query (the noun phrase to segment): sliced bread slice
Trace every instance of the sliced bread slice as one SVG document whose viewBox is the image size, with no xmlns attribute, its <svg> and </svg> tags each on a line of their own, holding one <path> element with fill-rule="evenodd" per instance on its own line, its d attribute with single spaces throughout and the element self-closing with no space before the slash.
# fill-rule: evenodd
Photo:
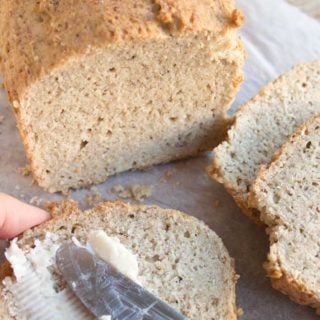
<svg viewBox="0 0 320 320">
<path fill-rule="evenodd" d="M 268 262 L 264 265 L 275 288 L 289 295 L 291 299 L 301 304 L 310 305 L 320 311 L 320 178 L 320 115 L 306 122 L 275 155 L 272 164 L 262 167 L 252 188 L 252 192 L 249 198 L 251 205 L 257 208 L 261 213 L 261 218 L 269 227 L 270 241 L 271 245 Z"/>
<path fill-rule="evenodd" d="M 234 264 L 220 238 L 203 223 L 195 218 L 174 210 L 164 209 L 154 206 L 137 206 L 127 205 L 119 202 L 102 204 L 91 210 L 81 212 L 74 203 L 67 202 L 53 208 L 56 214 L 62 212 L 62 215 L 45 224 L 25 233 L 17 242 L 18 246 L 24 250 L 31 249 L 37 239 L 43 239 L 48 232 L 58 235 L 59 243 L 75 237 L 84 244 L 90 230 L 101 229 L 111 236 L 117 237 L 121 242 L 137 256 L 139 267 L 139 279 L 142 285 L 191 319 L 236 319 L 235 298 L 235 288 L 236 276 L 234 270 Z M 4 300 L 11 302 L 14 297 L 2 289 L 2 293 Z"/>
<path fill-rule="evenodd" d="M 249 102 L 238 110 L 235 116 L 235 122 L 228 133 L 228 140 L 219 145 L 214 151 L 215 155 L 213 163 L 209 170 L 211 177 L 224 184 L 226 188 L 246 214 L 256 222 L 260 222 L 258 211 L 250 207 L 248 203 L 249 192 L 261 164 L 269 163 L 274 153 L 302 123 L 316 114 L 320 113 L 320 61 L 316 61 L 297 66 L 270 84 Z"/>
</svg>

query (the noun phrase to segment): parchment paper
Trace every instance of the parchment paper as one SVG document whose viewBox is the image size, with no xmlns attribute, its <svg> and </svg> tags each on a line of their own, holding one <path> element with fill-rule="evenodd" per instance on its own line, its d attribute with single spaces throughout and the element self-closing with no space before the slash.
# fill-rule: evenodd
<svg viewBox="0 0 320 320">
<path fill-rule="evenodd" d="M 263 228 L 253 224 L 244 216 L 227 194 L 222 186 L 210 180 L 205 171 L 212 155 L 208 154 L 198 158 L 155 167 L 145 172 L 129 172 L 112 177 L 106 183 L 99 185 L 97 189 L 105 200 L 116 199 L 116 195 L 111 190 L 112 186 L 119 185 L 145 184 L 153 187 L 153 194 L 146 199 L 145 203 L 175 208 L 186 212 L 203 220 L 222 238 L 230 253 L 236 259 L 236 269 L 240 277 L 237 287 L 237 304 L 244 309 L 243 320 L 274 319 L 306 320 L 317 319 L 313 310 L 290 302 L 288 298 L 271 288 L 262 266 L 268 251 L 268 240 Z M 245 102 L 265 84 L 297 63 L 320 58 L 320 24 L 281 0 L 239 0 L 238 5 L 244 12 L 247 18 L 241 33 L 246 45 L 248 60 L 245 68 L 246 80 L 233 106 L 233 110 L 241 103 Z M 42 201 L 63 199 L 61 195 L 44 193 L 42 189 L 32 183 L 32 177 L 22 177 L 16 170 L 26 164 L 23 150 L 14 119 L 3 90 L 0 90 L 0 114 L 6 118 L 0 126 L 0 190 L 28 202 L 36 196 Z M 94 193 L 95 189 L 85 189 L 71 193 L 72 198 L 78 200 L 83 208 L 87 207 L 85 197 Z M 161 182 L 161 178 L 165 177 L 169 169 L 173 175 Z"/>
</svg>

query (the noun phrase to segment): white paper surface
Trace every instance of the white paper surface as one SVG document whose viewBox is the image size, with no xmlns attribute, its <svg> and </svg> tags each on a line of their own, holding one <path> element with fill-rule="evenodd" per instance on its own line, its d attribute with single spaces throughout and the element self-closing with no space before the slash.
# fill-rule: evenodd
<svg viewBox="0 0 320 320">
<path fill-rule="evenodd" d="M 237 286 L 237 304 L 244 309 L 243 320 L 272 319 L 309 320 L 317 318 L 311 308 L 303 307 L 290 302 L 288 298 L 271 288 L 262 266 L 268 251 L 268 239 L 263 229 L 250 222 L 237 207 L 221 185 L 210 180 L 204 170 L 209 161 L 209 155 L 164 166 L 157 166 L 146 172 L 131 172 L 118 175 L 96 187 L 105 200 L 115 199 L 116 195 L 111 190 L 112 186 L 117 185 L 147 184 L 153 186 L 153 194 L 145 202 L 178 209 L 198 217 L 204 221 L 221 236 L 231 255 L 235 258 L 237 272 L 241 277 Z M 320 58 L 320 24 L 281 0 L 239 0 L 238 5 L 246 15 L 246 23 L 241 32 L 247 50 L 248 58 L 245 68 L 246 79 L 232 109 L 246 101 L 268 82 L 297 63 Z M 32 184 L 32 177 L 22 177 L 16 170 L 25 165 L 25 157 L 13 116 L 2 89 L 0 95 L 0 114 L 6 117 L 0 128 L 0 190 L 27 201 L 36 196 L 43 200 L 54 200 L 63 199 L 61 195 L 44 193 L 41 188 Z M 87 207 L 85 197 L 93 192 L 85 189 L 71 193 L 73 198 L 80 201 L 82 207 Z M 174 175 L 165 182 L 159 182 L 167 170 L 174 170 Z"/>
<path fill-rule="evenodd" d="M 241 89 L 234 106 L 236 106 L 247 101 L 262 87 L 280 74 L 287 71 L 296 64 L 312 60 L 320 59 L 320 23 L 304 14 L 297 8 L 281 0 L 238 0 L 237 3 L 239 8 L 245 13 L 246 19 L 245 24 L 240 33 L 245 43 L 245 47 L 248 55 L 245 71 L 246 80 Z"/>
</svg>

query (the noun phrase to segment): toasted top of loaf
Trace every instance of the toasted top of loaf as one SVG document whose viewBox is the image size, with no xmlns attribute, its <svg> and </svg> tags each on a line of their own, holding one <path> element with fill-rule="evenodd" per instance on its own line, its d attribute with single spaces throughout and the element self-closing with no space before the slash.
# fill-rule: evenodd
<svg viewBox="0 0 320 320">
<path fill-rule="evenodd" d="M 0 8 L 0 54 L 3 72 L 5 76 L 5 84 L 11 100 L 17 99 L 28 85 L 40 76 L 48 73 L 51 69 L 72 57 L 89 51 L 93 48 L 100 48 L 117 42 L 163 38 L 173 35 L 179 35 L 189 32 L 207 31 L 216 36 L 241 25 L 243 19 L 241 14 L 234 7 L 233 0 L 207 0 L 203 1 L 191 0 L 124 0 L 120 1 L 108 0 L 101 1 L 95 0 L 85 0 L 81 1 L 65 0 L 54 1 L 50 0 L 32 0 L 23 2 L 16 0 L 2 0 Z"/>
<path fill-rule="evenodd" d="M 130 250 L 137 255 L 139 267 L 139 279 L 145 287 L 191 319 L 235 319 L 235 276 L 233 262 L 219 237 L 199 220 L 174 210 L 164 209 L 154 206 L 134 206 L 121 203 L 104 203 L 93 209 L 82 213 L 71 201 L 54 208 L 55 213 L 63 212 L 62 215 L 45 224 L 25 233 L 18 241 L 19 246 L 26 249 L 33 245 L 36 238 L 42 239 L 48 231 L 58 235 L 62 241 L 70 240 L 73 235 L 82 242 L 86 242 L 89 230 L 102 229 L 109 235 L 117 237 Z"/>
<path fill-rule="evenodd" d="M 275 155 L 270 165 L 262 167 L 252 188 L 252 193 L 250 197 L 251 204 L 261 210 L 261 218 L 270 228 L 270 237 L 271 245 L 268 264 L 266 266 L 270 276 L 278 283 L 277 287 L 289 295 L 298 302 L 312 305 L 320 310 L 320 242 L 319 238 L 320 230 L 320 116 L 316 116 L 301 127 Z"/>
<path fill-rule="evenodd" d="M 228 133 L 228 139 L 216 148 L 214 161 L 210 170 L 214 178 L 223 183 L 241 207 L 248 211 L 248 197 L 252 183 L 255 179 L 260 165 L 270 161 L 274 153 L 301 124 L 314 115 L 320 112 L 320 61 L 315 61 L 297 66 L 270 84 L 249 102 L 238 110 L 235 116 L 235 122 Z M 258 218 L 253 215 L 259 213 L 250 209 L 247 213 L 253 218 Z"/>
</svg>

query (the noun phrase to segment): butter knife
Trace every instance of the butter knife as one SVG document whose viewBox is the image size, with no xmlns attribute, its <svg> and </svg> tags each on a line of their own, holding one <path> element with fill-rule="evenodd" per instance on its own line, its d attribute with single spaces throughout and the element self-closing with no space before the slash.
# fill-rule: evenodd
<svg viewBox="0 0 320 320">
<path fill-rule="evenodd" d="M 58 268 L 62 274 L 68 285 L 85 306 L 98 318 L 106 315 L 110 315 L 112 320 L 187 320 L 187 318 L 178 312 L 142 287 L 119 272 L 112 266 L 99 258 L 83 247 L 80 247 L 72 243 L 65 243 L 59 247 L 56 253 L 56 261 Z"/>
</svg>

